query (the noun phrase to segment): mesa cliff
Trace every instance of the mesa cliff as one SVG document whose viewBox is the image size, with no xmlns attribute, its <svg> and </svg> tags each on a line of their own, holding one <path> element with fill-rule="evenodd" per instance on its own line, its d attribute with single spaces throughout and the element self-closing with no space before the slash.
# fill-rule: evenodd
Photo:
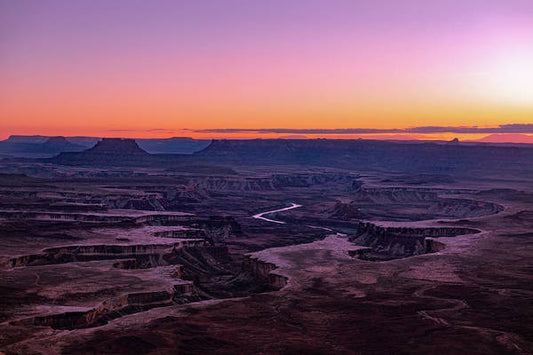
<svg viewBox="0 0 533 355">
<path fill-rule="evenodd" d="M 197 158 L 208 159 L 246 165 L 268 165 L 285 164 L 353 168 L 397 170 L 403 172 L 445 173 L 458 172 L 473 172 L 483 168 L 495 171 L 506 169 L 516 170 L 524 174 L 523 163 L 533 167 L 533 147 L 496 146 L 479 144 L 475 145 L 443 144 L 436 142 L 399 142 L 367 140 L 306 139 L 302 140 L 268 139 L 255 139 L 253 140 L 213 140 L 210 145 L 201 151 L 194 154 Z"/>
<path fill-rule="evenodd" d="M 380 259 L 397 258 L 436 252 L 444 248 L 444 244 L 435 240 L 434 238 L 447 237 L 454 237 L 459 235 L 472 234 L 476 234 L 480 232 L 479 230 L 461 227 L 413 227 L 391 226 L 382 226 L 368 222 L 359 222 L 357 228 L 357 234 L 349 236 L 349 240 L 358 245 L 366 246 L 372 248 L 372 253 L 362 256 L 366 258 L 371 254 Z"/>
<path fill-rule="evenodd" d="M 148 154 L 145 150 L 141 149 L 135 141 L 134 139 L 112 138 L 104 138 L 95 145 L 95 146 L 82 152 L 88 154 Z"/>
</svg>

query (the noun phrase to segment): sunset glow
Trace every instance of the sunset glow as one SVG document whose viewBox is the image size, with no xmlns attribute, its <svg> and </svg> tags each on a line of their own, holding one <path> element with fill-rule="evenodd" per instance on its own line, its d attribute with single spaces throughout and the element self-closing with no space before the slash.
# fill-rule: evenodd
<svg viewBox="0 0 533 355">
<path fill-rule="evenodd" d="M 416 126 L 491 126 L 533 123 L 533 2 L 520 0 L 503 1 L 459 0 L 439 2 L 416 0 L 401 1 L 383 0 L 371 2 L 347 1 L 159 1 L 141 2 L 119 1 L 58 1 L 3 1 L 0 10 L 0 79 L 0 139 L 15 134 L 78 135 L 139 137 L 169 137 L 179 135 L 207 138 L 221 135 L 203 133 L 197 130 L 224 128 L 404 128 Z M 417 135 L 411 138 L 445 138 L 478 139 L 488 135 L 451 134 L 444 136 Z M 269 135 L 244 133 L 222 135 L 237 138 Z"/>
</svg>

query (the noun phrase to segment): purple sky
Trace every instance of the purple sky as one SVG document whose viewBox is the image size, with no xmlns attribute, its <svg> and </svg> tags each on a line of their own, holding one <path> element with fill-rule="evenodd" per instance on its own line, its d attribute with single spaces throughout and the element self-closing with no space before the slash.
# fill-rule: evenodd
<svg viewBox="0 0 533 355">
<path fill-rule="evenodd" d="M 1 132 L 20 133 L 48 130 L 62 134 L 72 133 L 101 132 L 111 129 L 147 130 L 157 126 L 169 129 L 260 128 L 400 128 L 425 125 L 466 125 L 495 126 L 499 124 L 530 123 L 533 111 L 533 89 L 528 83 L 533 76 L 533 0 L 452 0 L 296 1 L 292 0 L 256 1 L 137 1 L 129 0 L 83 1 L 50 1 L 2 0 L 0 4 L 0 77 L 4 84 L 0 91 L 0 116 L 9 118 L 0 123 Z"/>
</svg>

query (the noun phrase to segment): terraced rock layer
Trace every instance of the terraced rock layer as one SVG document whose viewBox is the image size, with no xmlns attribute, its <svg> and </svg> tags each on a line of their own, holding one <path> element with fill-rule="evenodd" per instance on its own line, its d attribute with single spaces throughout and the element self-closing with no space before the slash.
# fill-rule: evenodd
<svg viewBox="0 0 533 355">
<path fill-rule="evenodd" d="M 374 254 L 394 258 L 404 257 L 436 252 L 442 249 L 443 245 L 432 238 L 447 237 L 454 237 L 460 235 L 480 233 L 480 231 L 472 228 L 452 227 L 442 227 L 438 228 L 434 227 L 419 228 L 413 227 L 395 227 L 381 226 L 367 222 L 362 222 L 358 224 L 356 235 L 349 236 L 349 240 L 356 244 L 371 247 Z"/>
<path fill-rule="evenodd" d="M 168 254 L 185 247 L 201 247 L 205 246 L 205 240 L 182 240 L 169 244 L 156 244 L 116 245 L 78 245 L 44 249 L 41 254 L 25 255 L 10 259 L 9 262 L 12 267 L 67 263 L 71 262 L 96 260 L 117 259 L 129 259 L 135 257 L 147 257 L 151 256 L 156 258 Z"/>
<path fill-rule="evenodd" d="M 133 293 L 110 299 L 102 303 L 96 307 L 88 310 L 72 311 L 49 315 L 38 316 L 18 321 L 12 322 L 14 325 L 21 324 L 28 324 L 40 326 L 48 326 L 54 329 L 75 329 L 99 326 L 105 324 L 110 320 L 128 314 L 144 311 L 152 308 L 169 306 L 178 301 L 182 303 L 187 300 L 192 300 L 194 297 L 194 287 L 192 282 L 182 282 L 175 285 L 168 290 Z"/>
</svg>

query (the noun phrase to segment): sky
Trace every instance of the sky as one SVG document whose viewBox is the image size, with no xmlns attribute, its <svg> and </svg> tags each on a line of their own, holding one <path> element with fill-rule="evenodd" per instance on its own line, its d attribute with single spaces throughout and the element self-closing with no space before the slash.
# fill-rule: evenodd
<svg viewBox="0 0 533 355">
<path fill-rule="evenodd" d="M 269 129 L 405 129 L 411 127 L 497 127 L 501 125 L 533 123 L 533 0 L 273 0 L 265 1 L 243 0 L 151 0 L 75 0 L 0 0 L 0 140 L 13 134 L 74 135 L 141 137 L 166 137 L 177 136 L 245 138 L 285 136 L 292 133 L 265 132 Z M 419 138 L 485 138 L 489 133 L 439 132 L 424 133 L 400 132 L 400 136 Z M 533 139 L 533 128 L 507 134 L 514 139 Z"/>
</svg>

